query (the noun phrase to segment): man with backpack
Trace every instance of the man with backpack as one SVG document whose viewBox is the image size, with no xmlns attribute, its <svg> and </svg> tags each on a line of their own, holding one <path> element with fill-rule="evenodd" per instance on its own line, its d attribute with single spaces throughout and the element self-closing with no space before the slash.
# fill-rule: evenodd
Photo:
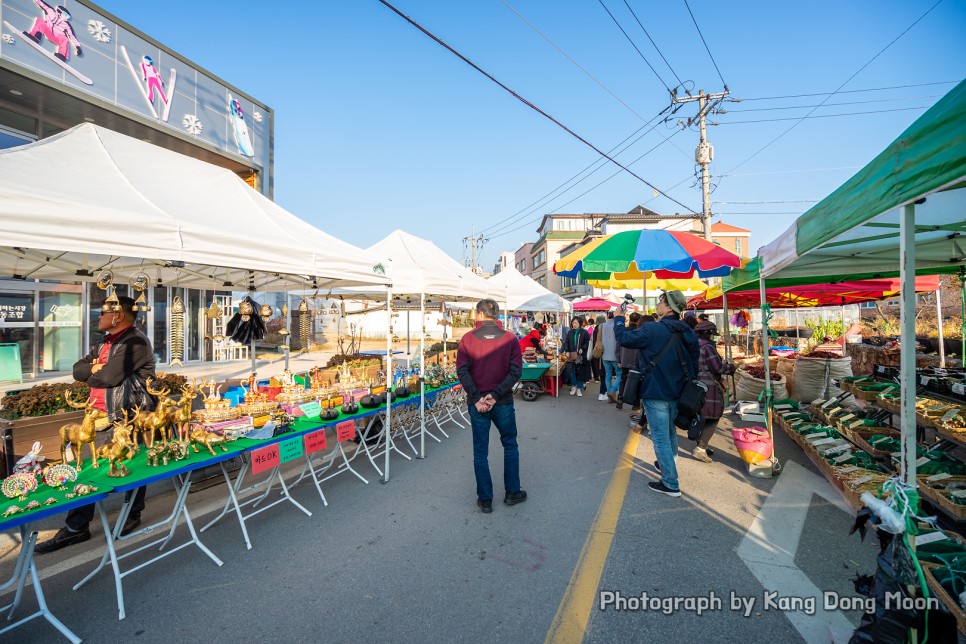
<svg viewBox="0 0 966 644">
<path fill-rule="evenodd" d="M 654 491 L 673 497 L 681 497 L 675 461 L 678 445 L 678 439 L 675 421 L 678 415 L 678 401 L 689 382 L 696 378 L 699 356 L 699 345 L 694 332 L 680 317 L 686 305 L 686 297 L 677 290 L 663 292 L 656 307 L 660 319 L 657 323 L 645 324 L 634 330 L 627 330 L 623 314 L 615 318 L 615 335 L 618 343 L 623 347 L 639 349 L 638 366 L 642 374 L 640 392 L 657 459 L 655 466 L 661 474 L 661 480 L 647 484 Z M 626 306 L 622 305 L 622 314 Z"/>
</svg>

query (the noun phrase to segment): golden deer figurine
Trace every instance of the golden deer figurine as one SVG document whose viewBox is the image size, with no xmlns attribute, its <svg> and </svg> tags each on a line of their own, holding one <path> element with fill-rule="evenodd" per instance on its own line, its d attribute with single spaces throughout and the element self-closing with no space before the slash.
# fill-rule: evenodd
<svg viewBox="0 0 966 644">
<path fill-rule="evenodd" d="M 163 443 L 168 444 L 168 438 L 169 414 L 178 403 L 169 397 L 170 389 L 166 388 L 155 390 L 151 387 L 152 379 L 148 378 L 146 382 L 146 390 L 159 399 L 156 408 L 153 412 L 145 412 L 137 408 L 137 414 L 135 418 L 135 425 L 142 433 L 145 445 L 149 447 L 153 446 L 156 432 L 160 432 Z"/>
<path fill-rule="evenodd" d="M 213 445 L 217 445 L 224 451 L 228 451 L 224 444 L 228 440 L 224 435 L 219 435 L 213 432 L 206 431 L 205 427 L 201 425 L 196 425 L 190 432 L 190 437 L 191 445 L 195 453 L 199 453 L 198 445 L 202 445 L 208 449 L 213 456 L 217 453 L 213 450 Z"/>
<path fill-rule="evenodd" d="M 176 403 L 168 415 L 168 423 L 174 427 L 180 440 L 186 440 L 188 436 L 190 423 L 192 416 L 192 405 L 195 398 L 202 393 L 202 388 L 205 383 L 197 384 L 193 377 L 190 385 L 186 384 L 181 387 L 182 396 L 180 402 Z"/>
<path fill-rule="evenodd" d="M 77 409 L 84 409 L 85 414 L 81 423 L 70 423 L 60 427 L 61 447 L 61 456 L 63 461 L 67 463 L 67 453 L 68 447 L 76 463 L 78 472 L 82 470 L 83 444 L 89 444 L 92 455 L 92 468 L 98 468 L 97 452 L 94 445 L 96 433 L 95 425 L 96 421 L 107 416 L 105 412 L 94 409 L 91 399 L 81 404 L 75 401 L 70 397 L 70 389 L 64 391 L 65 400 L 70 407 Z"/>
<path fill-rule="evenodd" d="M 126 410 L 122 421 L 114 423 L 113 438 L 110 443 L 101 447 L 99 454 L 101 458 L 109 459 L 110 469 L 108 475 L 112 477 L 126 477 L 131 473 L 121 461 L 129 459 L 139 451 L 136 441 L 131 438 L 135 428 L 133 424 L 134 416 L 129 417 Z"/>
</svg>

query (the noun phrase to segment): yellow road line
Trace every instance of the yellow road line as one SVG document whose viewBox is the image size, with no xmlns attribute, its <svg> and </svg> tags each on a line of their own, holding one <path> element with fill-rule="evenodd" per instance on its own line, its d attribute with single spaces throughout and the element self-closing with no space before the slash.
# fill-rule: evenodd
<svg viewBox="0 0 966 644">
<path fill-rule="evenodd" d="M 582 641 L 589 621 L 590 614 L 596 604 L 598 587 L 616 529 L 640 441 L 640 435 L 631 429 L 619 461 L 616 466 L 563 597 L 545 640 L 545 644 L 577 644 Z"/>
</svg>

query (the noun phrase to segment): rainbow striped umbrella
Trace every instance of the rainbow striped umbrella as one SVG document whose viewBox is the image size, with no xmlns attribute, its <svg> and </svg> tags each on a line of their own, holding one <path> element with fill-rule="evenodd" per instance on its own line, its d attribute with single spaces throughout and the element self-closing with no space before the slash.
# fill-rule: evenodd
<svg viewBox="0 0 966 644">
<path fill-rule="evenodd" d="M 643 280 L 646 272 L 652 272 L 657 278 L 666 279 L 697 277 L 723 277 L 742 264 L 743 258 L 686 231 L 646 230 L 627 231 L 600 237 L 555 262 L 553 269 L 556 274 L 570 278 L 582 277 L 588 280 L 610 280 L 615 273 L 620 273 L 622 278 Z"/>
</svg>

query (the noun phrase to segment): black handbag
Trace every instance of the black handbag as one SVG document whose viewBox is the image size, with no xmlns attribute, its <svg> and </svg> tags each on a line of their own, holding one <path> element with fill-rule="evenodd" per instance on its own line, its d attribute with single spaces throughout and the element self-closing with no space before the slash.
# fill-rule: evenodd
<svg viewBox="0 0 966 644">
<path fill-rule="evenodd" d="M 627 374 L 621 395 L 622 402 L 636 407 L 640 402 L 640 391 L 642 380 L 642 373 L 635 369 L 630 369 Z"/>
<path fill-rule="evenodd" d="M 690 419 L 699 416 L 705 402 L 707 394 L 707 385 L 693 376 L 684 355 L 679 336 L 673 336 L 677 339 L 676 350 L 681 364 L 682 370 L 687 376 L 684 386 L 678 400 L 678 415 Z"/>
</svg>

